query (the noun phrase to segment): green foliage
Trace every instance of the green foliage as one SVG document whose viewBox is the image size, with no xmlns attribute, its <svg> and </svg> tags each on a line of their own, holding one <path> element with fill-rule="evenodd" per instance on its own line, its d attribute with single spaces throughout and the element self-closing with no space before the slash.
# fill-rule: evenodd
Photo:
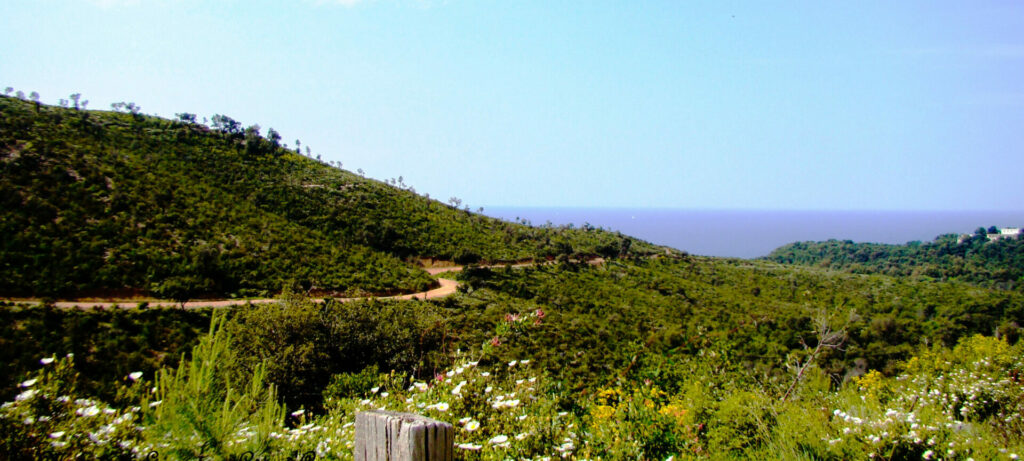
<svg viewBox="0 0 1024 461">
<path fill-rule="evenodd" d="M 153 294 L 179 300 L 202 296 L 252 296 L 270 294 L 294 286 L 318 294 L 333 295 L 419 291 L 434 283 L 425 273 L 404 263 L 402 259 L 429 258 L 468 261 L 511 261 L 552 257 L 560 253 L 612 256 L 610 248 L 630 247 L 630 255 L 654 252 L 654 246 L 598 229 L 534 228 L 457 210 L 406 190 L 364 178 L 296 154 L 259 135 L 257 127 L 243 133 L 238 122 L 226 116 L 215 116 L 213 130 L 192 120 L 174 121 L 135 114 L 75 110 L 44 106 L 37 112 L 33 103 L 0 96 L 0 231 L 5 237 L 0 253 L 0 296 L 65 296 Z"/>
<path fill-rule="evenodd" d="M 509 356 L 530 356 L 550 365 L 551 372 L 580 388 L 606 384 L 624 376 L 634 376 L 649 363 L 647 378 L 657 380 L 660 387 L 672 390 L 690 362 L 685 358 L 698 356 L 724 373 L 734 367 L 747 370 L 749 378 L 779 385 L 784 390 L 794 380 L 782 366 L 795 359 L 803 361 L 805 347 L 815 348 L 814 317 L 820 310 L 842 316 L 848 336 L 841 349 L 823 349 L 815 361 L 836 383 L 872 368 L 895 374 L 899 362 L 908 358 L 919 343 L 954 345 L 961 336 L 994 332 L 999 325 L 1024 324 L 1024 297 L 1014 292 L 981 289 L 960 283 L 919 282 L 880 276 L 862 276 L 753 261 L 732 261 L 691 257 L 627 262 L 619 260 L 593 267 L 567 271 L 554 266 L 509 270 L 467 271 L 464 280 L 468 288 L 464 296 L 441 303 L 457 312 L 451 319 L 463 333 L 463 348 L 494 339 L 488 336 L 507 314 L 544 311 L 540 334 L 504 338 Z"/>
<path fill-rule="evenodd" d="M 374 365 L 370 365 L 357 373 L 341 373 L 333 375 L 330 382 L 323 392 L 323 399 L 325 403 L 329 404 L 335 400 L 349 398 L 357 398 L 361 399 L 369 396 L 378 386 L 376 384 L 382 380 L 378 366 Z"/>
<path fill-rule="evenodd" d="M 443 352 L 446 330 L 443 313 L 433 305 L 415 301 L 371 301 L 313 303 L 294 295 L 282 303 L 256 306 L 238 310 L 226 327 L 234 337 L 233 348 L 238 354 L 239 373 L 248 373 L 262 364 L 266 365 L 268 381 L 276 385 L 282 398 L 290 407 L 321 408 L 324 390 L 332 380 L 338 382 L 338 374 L 360 372 L 370 366 L 377 366 L 381 369 L 428 375 L 448 361 Z"/>
<path fill-rule="evenodd" d="M 864 274 L 871 273 L 913 277 L 918 279 L 957 280 L 985 286 L 1006 289 L 1021 289 L 1024 278 L 1024 237 L 1006 238 L 989 241 L 984 228 L 979 228 L 980 233 L 960 241 L 956 235 L 940 235 L 935 241 L 926 243 L 914 242 L 903 245 L 895 245 L 833 240 L 822 242 L 799 242 L 786 245 L 775 250 L 764 259 L 781 263 L 816 266 Z"/>
<path fill-rule="evenodd" d="M 193 350 L 190 358 L 183 360 L 176 370 L 161 370 L 155 381 L 156 392 L 153 401 L 142 400 L 143 415 L 142 420 L 146 439 L 157 441 L 150 446 L 155 450 L 178 459 L 195 459 L 210 453 L 222 456 L 238 456 L 246 452 L 261 454 L 267 453 L 272 443 L 271 433 L 280 428 L 285 416 L 284 407 L 278 404 L 274 385 L 265 385 L 266 372 L 262 364 L 255 367 L 250 375 L 239 375 L 234 372 L 235 353 L 230 348 L 232 341 L 230 334 L 221 327 L 224 317 L 216 314 L 211 321 L 210 332 Z"/>
<path fill-rule="evenodd" d="M 193 309 L 187 310 L 158 308 L 141 310 L 113 309 L 59 309 L 44 306 L 25 308 L 0 308 L 0 391 L 4 395 L 13 395 L 18 378 L 37 369 L 40 357 L 75 355 L 74 365 L 80 376 L 78 383 L 83 392 L 104 399 L 111 399 L 115 396 L 119 380 L 130 373 L 140 371 L 151 377 L 159 368 L 176 366 L 180 356 L 197 344 L 200 336 L 208 330 L 211 310 L 207 309 Z"/>
</svg>

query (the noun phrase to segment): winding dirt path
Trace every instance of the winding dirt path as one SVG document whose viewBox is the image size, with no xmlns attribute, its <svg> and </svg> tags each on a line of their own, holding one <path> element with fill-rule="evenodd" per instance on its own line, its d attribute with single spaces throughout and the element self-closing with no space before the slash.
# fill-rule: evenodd
<svg viewBox="0 0 1024 461">
<path fill-rule="evenodd" d="M 439 278 L 440 287 L 427 291 L 409 294 L 391 296 L 371 297 L 335 298 L 343 302 L 348 302 L 365 299 L 398 299 L 402 300 L 421 299 L 432 299 L 444 297 L 455 293 L 460 283 L 452 279 Z M 259 299 L 208 300 L 187 301 L 184 305 L 184 309 L 192 309 L 206 307 L 220 308 L 253 304 L 269 304 L 281 301 L 275 298 L 261 298 Z M 138 307 L 144 301 L 116 302 L 93 302 L 71 301 L 61 301 L 53 303 L 56 308 L 121 308 L 126 309 Z M 152 301 L 145 303 L 150 307 L 182 307 L 181 303 L 170 301 Z M 39 301 L 23 301 L 11 300 L 25 304 L 39 304 Z M 325 298 L 312 298 L 313 302 L 323 302 Z"/>
<path fill-rule="evenodd" d="M 58 308 L 120 308 L 124 309 L 137 308 L 141 304 L 145 303 L 150 307 L 182 307 L 186 309 L 192 309 L 206 307 L 220 308 L 253 304 L 269 304 L 279 302 L 277 298 L 262 298 L 258 299 L 198 300 L 185 302 L 184 307 L 181 303 L 170 301 L 122 301 L 112 302 L 60 301 L 53 304 Z M 343 298 L 334 298 L 344 302 L 348 302 L 365 299 L 395 299 L 402 300 L 421 299 L 419 300 L 442 298 L 450 295 L 456 292 L 460 283 L 454 280 L 445 278 L 438 278 L 441 287 L 426 291 L 402 295 Z M 429 274 L 433 276 L 449 272 L 462 272 L 463 266 L 438 267 L 422 268 Z M 520 268 L 546 264 L 551 262 L 525 262 L 510 264 L 514 268 Z M 3 300 L 23 304 L 35 305 L 41 302 L 37 300 Z M 604 258 L 594 258 L 586 262 L 591 265 L 598 265 L 604 263 Z M 501 268 L 509 265 L 495 264 L 480 266 L 486 268 Z M 313 302 L 323 302 L 325 298 L 313 298 Z"/>
</svg>

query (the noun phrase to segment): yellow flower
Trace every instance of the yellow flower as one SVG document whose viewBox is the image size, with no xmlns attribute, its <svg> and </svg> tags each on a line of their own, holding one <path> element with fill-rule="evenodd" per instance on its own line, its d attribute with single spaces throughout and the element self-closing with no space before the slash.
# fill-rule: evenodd
<svg viewBox="0 0 1024 461">
<path fill-rule="evenodd" d="M 615 409 L 613 407 L 606 405 L 597 405 L 592 412 L 592 416 L 597 419 L 608 419 L 612 417 L 615 413 Z"/>
</svg>

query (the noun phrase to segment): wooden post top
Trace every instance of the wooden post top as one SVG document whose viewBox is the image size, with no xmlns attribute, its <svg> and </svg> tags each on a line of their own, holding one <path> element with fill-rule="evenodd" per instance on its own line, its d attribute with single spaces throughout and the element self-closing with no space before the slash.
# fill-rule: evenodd
<svg viewBox="0 0 1024 461">
<path fill-rule="evenodd" d="M 454 429 L 452 425 L 416 414 L 381 410 L 371 410 L 356 413 L 354 457 L 356 461 L 452 461 L 454 453 Z"/>
</svg>

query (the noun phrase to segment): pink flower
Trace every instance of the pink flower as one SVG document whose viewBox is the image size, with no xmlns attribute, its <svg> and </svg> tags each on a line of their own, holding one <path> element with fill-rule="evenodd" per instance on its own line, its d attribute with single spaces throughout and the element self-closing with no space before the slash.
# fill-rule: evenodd
<svg viewBox="0 0 1024 461">
<path fill-rule="evenodd" d="M 499 337 L 495 336 L 490 340 L 490 344 L 493 346 L 497 346 L 501 344 Z"/>
<path fill-rule="evenodd" d="M 535 313 L 538 318 L 544 318 L 545 316 L 545 312 L 541 309 L 538 308 Z"/>
</svg>

